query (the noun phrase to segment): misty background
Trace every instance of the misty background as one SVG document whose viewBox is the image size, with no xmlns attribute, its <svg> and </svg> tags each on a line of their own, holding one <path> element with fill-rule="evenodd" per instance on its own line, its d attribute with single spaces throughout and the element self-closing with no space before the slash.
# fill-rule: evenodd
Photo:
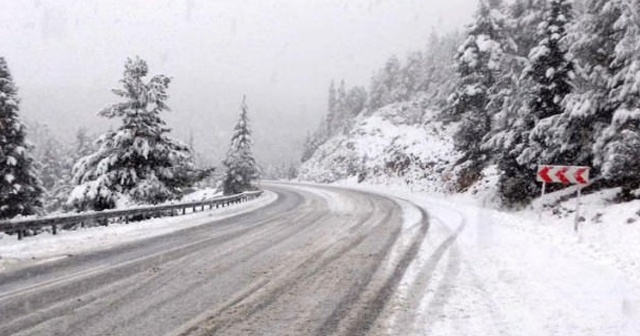
<svg viewBox="0 0 640 336">
<path fill-rule="evenodd" d="M 101 108 L 119 100 L 110 90 L 118 87 L 126 58 L 138 55 L 148 62 L 151 75 L 164 74 L 172 77 L 169 105 L 172 111 L 163 116 L 175 137 L 187 142 L 192 139 L 196 152 L 203 156 L 206 164 L 218 165 L 226 151 L 233 126 L 238 116 L 242 95 L 246 94 L 254 133 L 255 153 L 258 162 L 266 165 L 284 161 L 298 160 L 305 136 L 316 127 L 327 110 L 327 91 L 330 81 L 344 79 L 348 85 L 367 85 L 371 76 L 393 54 L 403 58 L 410 50 L 423 49 L 431 32 L 443 33 L 462 28 L 470 21 L 476 0 L 425 1 L 421 0 L 289 0 L 184 0 L 87 1 L 81 0 L 49 1 L 0 0 L 0 54 L 6 58 L 21 96 L 21 115 L 24 120 L 48 125 L 54 135 L 63 141 L 70 142 L 79 128 L 86 127 L 92 133 L 101 134 L 110 127 L 109 121 L 96 115 Z"/>
</svg>

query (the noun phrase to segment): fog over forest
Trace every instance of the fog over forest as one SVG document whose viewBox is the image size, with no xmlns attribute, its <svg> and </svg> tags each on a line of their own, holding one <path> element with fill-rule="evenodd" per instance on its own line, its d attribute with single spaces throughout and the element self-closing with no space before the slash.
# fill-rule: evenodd
<svg viewBox="0 0 640 336">
<path fill-rule="evenodd" d="M 266 164 L 299 159 L 301 146 L 306 134 L 316 128 L 327 107 L 327 91 L 330 81 L 343 79 L 350 85 L 368 85 L 370 76 L 393 54 L 403 57 L 409 51 L 423 48 L 431 32 L 443 33 L 462 28 L 469 22 L 476 7 L 474 0 L 427 1 L 419 0 L 348 0 L 288 1 L 282 0 L 90 1 L 22 1 L 0 0 L 0 54 L 6 58 L 19 90 L 22 118 L 28 122 L 46 124 L 61 141 L 71 141 L 79 127 L 88 127 L 91 133 L 100 134 L 109 128 L 108 122 L 95 114 L 105 106 L 119 100 L 110 90 L 117 87 L 126 58 L 138 55 L 148 62 L 151 75 L 164 74 L 173 77 L 169 89 L 171 112 L 164 117 L 176 136 L 186 142 L 192 137 L 196 150 L 208 164 L 218 165 L 227 148 L 231 131 L 237 117 L 242 96 L 246 94 L 254 132 L 255 150 L 258 161 Z"/>
</svg>

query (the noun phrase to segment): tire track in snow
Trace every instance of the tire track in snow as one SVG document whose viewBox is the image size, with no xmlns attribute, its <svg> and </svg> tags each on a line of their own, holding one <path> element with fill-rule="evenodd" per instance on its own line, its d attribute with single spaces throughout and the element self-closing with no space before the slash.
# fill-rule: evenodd
<svg viewBox="0 0 640 336">
<path fill-rule="evenodd" d="M 371 231 L 386 223 L 392 213 L 385 213 L 383 217 L 376 220 L 374 225 L 367 231 L 359 233 L 354 237 L 342 238 L 337 242 L 324 242 L 315 247 L 315 251 L 301 261 L 297 262 L 293 268 L 289 265 L 284 266 L 274 273 L 280 273 L 279 277 L 270 279 L 258 290 L 253 290 L 248 294 L 242 293 L 229 301 L 214 311 L 209 312 L 189 323 L 190 327 L 179 330 L 171 335 L 208 335 L 221 334 L 226 335 L 232 327 L 267 309 L 271 305 L 277 301 L 284 293 L 292 291 L 294 287 L 319 274 L 327 267 L 351 251 L 357 248 L 369 236 Z M 350 232 L 360 229 L 373 219 L 375 212 L 370 210 L 364 218 L 358 218 L 351 223 L 354 218 L 344 217 L 345 225 L 334 224 L 333 226 L 343 227 L 343 231 Z M 375 206 L 370 200 L 366 201 L 373 210 Z"/>
</svg>

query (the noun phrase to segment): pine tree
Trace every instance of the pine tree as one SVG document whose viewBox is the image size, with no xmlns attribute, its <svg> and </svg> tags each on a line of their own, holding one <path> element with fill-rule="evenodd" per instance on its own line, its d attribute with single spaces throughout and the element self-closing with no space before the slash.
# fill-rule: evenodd
<svg viewBox="0 0 640 336">
<path fill-rule="evenodd" d="M 460 126 L 454 137 L 456 149 L 463 152 L 464 156 L 461 162 L 463 169 L 458 179 L 459 188 L 464 189 L 480 177 L 482 170 L 488 159 L 487 151 L 482 146 L 482 140 L 491 131 L 491 115 L 488 108 L 492 88 L 496 83 L 504 51 L 503 40 L 503 34 L 504 18 L 500 11 L 501 1 L 481 2 L 475 23 L 469 28 L 467 39 L 460 48 L 456 56 L 457 70 L 460 79 L 458 88 L 450 98 L 451 106 L 451 112 L 454 117 L 461 120 Z"/>
<path fill-rule="evenodd" d="M 612 27 L 620 38 L 614 48 L 613 58 L 610 65 L 616 71 L 607 81 L 608 104 L 612 111 L 610 124 L 596 137 L 594 147 L 594 165 L 600 168 L 602 176 L 614 184 L 622 186 L 625 197 L 631 197 L 631 191 L 640 188 L 640 176 L 638 172 L 640 168 L 640 128 L 640 15 L 638 11 L 639 5 L 638 0 L 618 0 L 608 3 L 608 9 L 618 16 Z"/>
<path fill-rule="evenodd" d="M 368 108 L 372 112 L 384 106 L 392 103 L 401 101 L 407 98 L 407 89 L 403 84 L 401 71 L 402 67 L 399 60 L 396 56 L 392 56 L 387 61 L 383 69 L 382 69 L 372 78 Z"/>
<path fill-rule="evenodd" d="M 328 96 L 328 111 L 326 121 L 326 130 L 327 134 L 332 134 L 336 133 L 332 126 L 336 124 L 336 119 L 338 116 L 338 99 L 334 80 L 332 80 L 330 84 Z"/>
<path fill-rule="evenodd" d="M 40 197 L 43 191 L 41 183 L 36 174 L 33 160 L 29 152 L 29 146 L 25 140 L 25 128 L 18 116 L 19 108 L 19 101 L 16 88 L 4 57 L 0 57 L 0 219 L 11 218 L 18 215 L 29 215 L 36 214 L 40 209 L 42 205 Z"/>
<path fill-rule="evenodd" d="M 562 103 L 565 97 L 572 89 L 571 80 L 573 65 L 563 44 L 566 33 L 566 27 L 572 17 L 571 6 L 564 0 L 552 0 L 547 8 L 537 3 L 531 3 L 529 8 L 523 4 L 519 7 L 526 15 L 521 18 L 526 22 L 515 26 L 525 32 L 530 30 L 526 27 L 536 26 L 538 30 L 533 41 L 529 36 L 519 34 L 515 35 L 518 49 L 523 50 L 533 42 L 537 43 L 528 53 L 527 65 L 522 71 L 523 77 L 513 81 L 513 100 L 516 104 L 508 104 L 507 109 L 513 111 L 504 129 L 502 152 L 499 156 L 498 163 L 501 174 L 498 185 L 499 192 L 504 204 L 510 206 L 526 203 L 538 193 L 538 187 L 535 182 L 535 170 L 540 161 L 540 154 L 548 142 L 546 138 L 548 121 L 539 121 L 561 114 L 564 110 Z"/>
<path fill-rule="evenodd" d="M 565 109 L 562 114 L 540 121 L 546 133 L 545 138 L 546 145 L 541 154 L 541 160 L 564 164 L 594 166 L 594 145 L 597 139 L 601 137 L 602 131 L 610 125 L 616 105 L 609 97 L 611 80 L 620 69 L 620 65 L 615 63 L 615 49 L 622 37 L 622 32 L 615 26 L 621 15 L 621 0 L 591 0 L 585 3 L 585 12 L 570 29 L 567 38 L 567 45 L 571 45 L 569 53 L 576 56 L 574 60 L 576 77 L 574 81 L 574 90 L 564 99 Z M 599 175 L 599 166 L 595 165 L 592 174 Z"/>
<path fill-rule="evenodd" d="M 253 182 L 259 178 L 259 173 L 252 151 L 251 131 L 249 126 L 248 109 L 245 98 L 243 98 L 239 120 L 234 129 L 229 150 L 223 164 L 227 168 L 223 182 L 223 193 L 227 195 L 240 193 L 246 191 L 255 189 Z"/>
<path fill-rule="evenodd" d="M 81 128 L 77 130 L 74 145 L 74 150 L 72 155 L 74 162 L 94 152 L 96 149 L 94 145 L 95 139 L 93 136 L 91 136 L 86 128 Z"/>
<path fill-rule="evenodd" d="M 552 140 L 548 135 L 552 133 L 548 128 L 558 116 L 565 112 L 563 102 L 565 98 L 572 90 L 572 78 L 574 74 L 574 64 L 563 44 L 567 34 L 567 25 L 573 17 L 571 5 L 565 0 L 552 0 L 543 22 L 537 35 L 540 37 L 538 45 L 532 49 L 529 56 L 530 64 L 524 74 L 534 82 L 533 99 L 529 100 L 530 117 L 526 131 L 531 134 L 527 137 L 527 147 L 520 156 L 518 160 L 523 164 L 530 164 L 543 163 L 550 164 L 557 163 L 560 158 L 548 156 L 552 151 L 545 150 L 552 146 Z"/>
<path fill-rule="evenodd" d="M 54 136 L 47 125 L 36 122 L 28 122 L 27 126 L 30 131 L 26 138 L 34 145 L 33 158 L 38 164 L 36 169 L 41 180 L 44 191 L 42 196 L 43 208 L 47 213 L 49 213 L 62 209 L 70 192 L 73 188 L 71 180 L 71 170 L 76 158 L 69 147 Z"/>
<path fill-rule="evenodd" d="M 167 90 L 171 79 L 163 75 L 154 76 L 146 83 L 142 80 L 149 74 L 146 62 L 139 58 L 126 60 L 123 79 L 120 81 L 124 88 L 112 90 L 117 95 L 125 100 L 109 106 L 100 111 L 98 115 L 112 119 L 120 119 L 123 123 L 114 131 L 109 131 L 97 140 L 97 151 L 80 159 L 73 167 L 74 181 L 77 185 L 70 196 L 68 203 L 81 210 L 88 209 L 98 210 L 114 208 L 120 199 L 129 199 L 137 203 L 156 203 L 181 197 L 186 189 L 207 175 L 195 168 L 191 153 L 186 145 L 169 137 L 170 130 L 159 115 L 170 108 L 165 104 L 168 97 Z"/>
<path fill-rule="evenodd" d="M 42 156 L 39 160 L 40 164 L 40 174 L 43 184 L 45 190 L 44 205 L 47 212 L 52 212 L 61 209 L 64 205 L 69 194 L 72 189 L 71 176 L 72 164 L 68 149 L 64 145 L 54 138 L 52 138 L 44 145 Z"/>
</svg>

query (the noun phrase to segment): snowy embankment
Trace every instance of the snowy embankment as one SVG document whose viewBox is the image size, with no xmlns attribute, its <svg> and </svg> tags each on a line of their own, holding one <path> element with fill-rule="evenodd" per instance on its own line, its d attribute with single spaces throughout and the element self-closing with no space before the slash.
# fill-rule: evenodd
<svg viewBox="0 0 640 336">
<path fill-rule="evenodd" d="M 44 233 L 18 241 L 14 236 L 10 236 L 0 233 L 0 271 L 14 267 L 21 267 L 28 264 L 44 262 L 62 258 L 70 255 L 103 249 L 138 240 L 166 234 L 180 230 L 209 223 L 213 220 L 219 220 L 263 207 L 277 200 L 277 194 L 266 190 L 261 197 L 245 203 L 233 204 L 227 207 L 199 212 L 177 217 L 167 217 L 138 222 L 115 224 L 105 227 L 95 227 L 72 231 L 61 231 L 55 236 L 49 233 Z M 205 190 L 186 196 L 183 201 L 196 201 L 213 196 L 212 191 Z"/>
<path fill-rule="evenodd" d="M 608 190 L 586 195 L 582 199 L 581 215 L 584 219 L 577 235 L 573 230 L 576 198 L 545 208 L 541 218 L 538 217 L 539 199 L 531 208 L 517 212 L 505 212 L 487 209 L 497 207 L 496 195 L 498 172 L 495 166 L 491 166 L 483 171 L 484 177 L 473 185 L 463 194 L 451 194 L 454 174 L 452 165 L 460 156 L 452 147 L 456 124 L 444 124 L 436 120 L 435 114 L 414 102 L 389 105 L 369 115 L 360 115 L 349 133 L 336 136 L 320 147 L 312 157 L 301 166 L 299 177 L 301 181 L 355 185 L 364 184 L 415 192 L 429 192 L 431 199 L 443 199 L 452 204 L 470 204 L 492 212 L 492 218 L 500 218 L 499 222 L 513 223 L 513 227 L 567 248 L 571 246 L 582 254 L 589 255 L 603 263 L 614 265 L 636 281 L 640 281 L 640 209 L 640 201 L 618 204 L 612 202 L 616 190 Z"/>
<path fill-rule="evenodd" d="M 496 191 L 498 173 L 494 165 L 485 169 L 483 178 L 462 194 L 452 194 L 452 164 L 458 157 L 451 144 L 456 125 L 445 125 L 423 116 L 421 124 L 396 119 L 407 105 L 397 104 L 384 108 L 370 116 L 359 116 L 351 132 L 329 139 L 300 170 L 299 180 L 343 185 L 407 199 L 425 209 L 430 218 L 430 230 L 424 245 L 403 279 L 400 293 L 389 309 L 399 310 L 416 308 L 418 315 L 414 321 L 405 321 L 400 313 L 396 325 L 408 324 L 407 334 L 420 335 L 640 335 L 640 201 L 618 204 L 612 200 L 617 190 L 607 190 L 582 196 L 580 232 L 574 232 L 575 198 L 555 203 L 539 215 L 539 199 L 530 208 L 515 212 L 497 210 Z M 417 305 L 411 303 L 417 293 L 426 293 Z M 406 230 L 412 230 L 409 220 Z"/>
<path fill-rule="evenodd" d="M 467 195 L 445 196 L 439 194 L 412 192 L 409 187 L 364 185 L 343 180 L 342 185 L 406 199 L 426 209 L 430 223 L 429 235 L 402 282 L 399 295 L 391 309 L 403 310 L 417 293 L 426 293 L 419 302 L 416 317 L 407 333 L 414 335 L 588 335 L 640 335 L 640 230 L 639 203 L 606 205 L 614 190 L 591 195 L 583 199 L 587 221 L 583 222 L 578 233 L 573 232 L 573 217 L 564 208 L 571 209 L 573 200 L 543 214 L 541 221 L 533 210 L 510 213 L 483 207 L 481 201 Z M 413 220 L 408 220 L 406 230 L 411 230 Z M 395 323 L 408 323 L 400 320 Z"/>
<path fill-rule="evenodd" d="M 453 127 L 436 120 L 435 114 L 414 102 L 389 105 L 377 111 L 372 115 L 361 115 L 356 118 L 353 127 L 349 133 L 335 136 L 317 149 L 313 156 L 300 167 L 299 180 L 323 183 L 330 183 L 356 176 L 361 180 L 371 183 L 386 183 L 409 184 L 421 190 L 436 191 L 445 191 L 451 188 L 447 183 L 442 183 L 442 176 L 451 175 L 450 166 L 460 157 L 453 148 Z"/>
</svg>

